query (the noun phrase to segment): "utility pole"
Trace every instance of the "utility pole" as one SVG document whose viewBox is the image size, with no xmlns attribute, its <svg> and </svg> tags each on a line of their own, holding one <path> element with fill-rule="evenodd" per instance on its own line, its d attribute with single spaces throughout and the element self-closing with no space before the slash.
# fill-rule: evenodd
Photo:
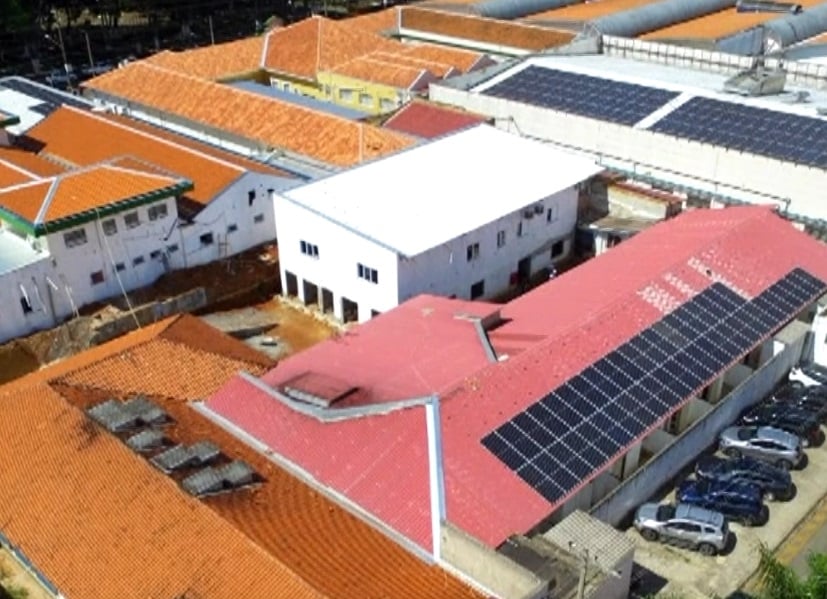
<svg viewBox="0 0 827 599">
<path fill-rule="evenodd" d="M 90 38 L 88 32 L 84 30 L 82 32 L 85 37 L 89 63 L 92 70 L 91 74 L 95 75 L 94 74 L 94 69 L 95 65 L 92 52 Z"/>
<path fill-rule="evenodd" d="M 211 15 L 208 16 L 209 29 L 210 33 L 211 45 L 215 45 L 215 41 L 213 24 L 213 20 Z"/>
<path fill-rule="evenodd" d="M 62 35 L 62 30 L 59 22 L 57 18 L 55 23 L 57 28 L 58 36 L 58 41 L 62 56 L 63 60 L 65 73 L 67 77 L 67 81 L 70 77 L 70 65 L 69 65 L 65 49 L 64 41 Z"/>
</svg>

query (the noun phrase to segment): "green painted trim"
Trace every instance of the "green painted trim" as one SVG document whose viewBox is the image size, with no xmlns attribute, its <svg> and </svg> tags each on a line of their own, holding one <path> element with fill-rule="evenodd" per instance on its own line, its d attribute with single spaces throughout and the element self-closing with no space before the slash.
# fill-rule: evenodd
<svg viewBox="0 0 827 599">
<path fill-rule="evenodd" d="M 17 116 L 12 114 L 0 112 L 0 127 L 4 127 L 16 125 L 20 123 L 20 118 Z"/>
<path fill-rule="evenodd" d="M 35 227 L 31 222 L 2 206 L 0 206 L 0 218 L 11 223 L 26 233 L 35 236 Z"/>
<path fill-rule="evenodd" d="M 178 195 L 193 190 L 193 183 L 187 180 L 182 180 L 171 185 L 161 188 L 120 201 L 108 204 L 100 208 L 79 212 L 70 216 L 54 220 L 48 220 L 43 223 L 32 223 L 0 205 L 0 214 L 7 216 L 9 220 L 36 237 L 76 227 L 83 224 L 94 221 L 100 218 L 154 202 L 160 199 Z"/>
</svg>

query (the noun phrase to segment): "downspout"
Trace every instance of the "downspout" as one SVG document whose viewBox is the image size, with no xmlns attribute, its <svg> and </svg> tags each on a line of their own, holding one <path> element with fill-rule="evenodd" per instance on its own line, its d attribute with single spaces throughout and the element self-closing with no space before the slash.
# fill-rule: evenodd
<svg viewBox="0 0 827 599">
<path fill-rule="evenodd" d="M 434 558 L 438 563 L 441 558 L 441 527 L 446 518 L 446 507 L 444 483 L 442 440 L 439 399 L 438 395 L 432 395 L 425 405 L 428 445 L 429 481 L 432 536 L 432 549 Z"/>
</svg>

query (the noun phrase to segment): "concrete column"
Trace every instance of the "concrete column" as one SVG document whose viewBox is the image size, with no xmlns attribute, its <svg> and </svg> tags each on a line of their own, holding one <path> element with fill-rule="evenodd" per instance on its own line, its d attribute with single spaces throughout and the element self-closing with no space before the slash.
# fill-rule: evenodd
<svg viewBox="0 0 827 599">
<path fill-rule="evenodd" d="M 712 409 L 713 405 L 699 398 L 693 398 L 681 409 L 678 421 L 678 432 L 681 433 L 689 427 L 693 423 L 701 418 Z"/>
<path fill-rule="evenodd" d="M 305 302 L 305 293 L 304 289 L 305 285 L 304 286 L 305 280 L 302 278 L 297 278 L 297 285 L 298 287 L 297 292 L 299 300 L 303 305 Z"/>
<path fill-rule="evenodd" d="M 345 319 L 343 317 L 342 296 L 339 294 L 333 293 L 333 313 L 335 318 L 341 322 Z"/>
<path fill-rule="evenodd" d="M 282 294 L 285 298 L 288 294 L 288 290 L 286 272 L 285 268 L 280 268 L 280 278 Z"/>
<path fill-rule="evenodd" d="M 642 443 L 638 443 L 629 449 L 625 456 L 622 474 L 622 479 L 624 480 L 634 472 L 637 470 L 642 446 Z"/>
<path fill-rule="evenodd" d="M 722 393 L 723 389 L 724 380 L 724 376 L 720 376 L 713 381 L 710 385 L 707 394 L 706 400 L 713 405 L 717 403 L 721 398 Z"/>
</svg>

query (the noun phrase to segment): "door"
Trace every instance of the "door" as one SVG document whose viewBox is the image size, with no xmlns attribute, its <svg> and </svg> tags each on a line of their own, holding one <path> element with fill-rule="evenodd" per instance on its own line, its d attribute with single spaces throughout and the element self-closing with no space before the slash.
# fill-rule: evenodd
<svg viewBox="0 0 827 599">
<path fill-rule="evenodd" d="M 518 262 L 517 271 L 517 282 L 518 286 L 523 287 L 528 284 L 531 274 L 531 257 L 529 256 L 522 259 Z"/>
</svg>

